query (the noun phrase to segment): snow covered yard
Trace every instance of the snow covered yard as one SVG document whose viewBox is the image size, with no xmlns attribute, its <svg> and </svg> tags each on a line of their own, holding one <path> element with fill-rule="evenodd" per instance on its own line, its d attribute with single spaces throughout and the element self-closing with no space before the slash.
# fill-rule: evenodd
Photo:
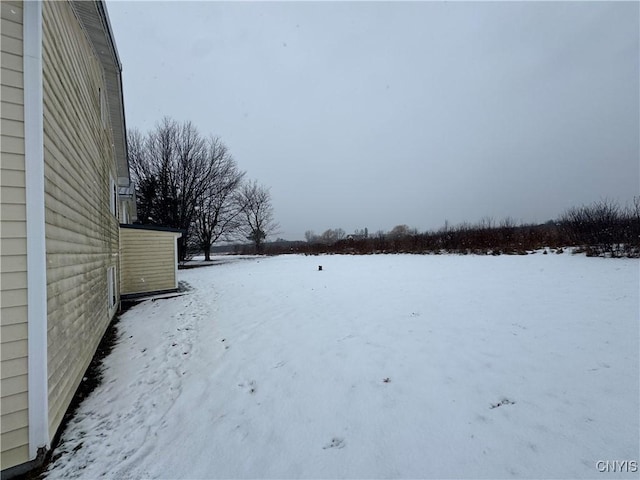
<svg viewBox="0 0 640 480">
<path fill-rule="evenodd" d="M 538 254 L 526 256 L 285 256 L 241 261 L 179 272 L 193 290 L 181 297 L 140 304 L 125 313 L 119 322 L 120 341 L 105 362 L 104 382 L 83 404 L 65 433 L 47 478 L 637 478 L 638 472 L 599 473 L 596 461 L 639 461 L 639 261 Z"/>
</svg>

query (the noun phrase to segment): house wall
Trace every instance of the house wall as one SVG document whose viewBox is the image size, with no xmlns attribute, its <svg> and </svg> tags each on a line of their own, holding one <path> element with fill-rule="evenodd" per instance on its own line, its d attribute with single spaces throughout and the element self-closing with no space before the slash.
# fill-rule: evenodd
<svg viewBox="0 0 640 480">
<path fill-rule="evenodd" d="M 174 232 L 147 230 L 132 228 L 121 228 L 120 237 L 121 259 L 121 294 L 135 294 L 177 289 L 177 279 L 176 268 L 177 264 L 176 251 L 176 240 L 179 235 Z"/>
<path fill-rule="evenodd" d="M 24 139 L 23 52 L 23 18 L 22 3 L 3 0 L 0 4 L 0 67 L 1 99 L 0 112 L 1 132 L 0 147 L 2 159 L 0 163 L 0 310 L 1 367 L 0 371 L 1 419 L 0 461 L 2 470 L 29 461 L 28 410 L 27 307 L 26 212 Z"/>
<path fill-rule="evenodd" d="M 118 266 L 118 219 L 112 212 L 113 181 L 117 181 L 112 134 L 101 113 L 104 103 L 105 82 L 102 67 L 69 2 L 43 2 L 43 46 L 45 221 L 47 277 L 49 433 L 53 437 L 92 357 L 117 307 L 110 308 L 107 269 Z"/>
</svg>

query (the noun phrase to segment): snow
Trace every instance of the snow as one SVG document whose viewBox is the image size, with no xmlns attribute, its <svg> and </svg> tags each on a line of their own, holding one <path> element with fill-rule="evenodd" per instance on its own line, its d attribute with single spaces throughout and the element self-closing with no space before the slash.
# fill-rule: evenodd
<svg viewBox="0 0 640 480">
<path fill-rule="evenodd" d="M 83 403 L 64 435 L 46 478 L 626 478 L 638 478 L 638 472 L 599 473 L 596 461 L 639 461 L 639 264 L 638 260 L 588 258 L 581 255 L 537 255 L 522 256 L 388 255 L 366 256 L 287 256 L 243 259 L 180 272 L 180 280 L 193 287 L 185 296 L 142 303 L 123 314 L 119 324 L 120 341 L 105 362 L 104 383 Z"/>
</svg>

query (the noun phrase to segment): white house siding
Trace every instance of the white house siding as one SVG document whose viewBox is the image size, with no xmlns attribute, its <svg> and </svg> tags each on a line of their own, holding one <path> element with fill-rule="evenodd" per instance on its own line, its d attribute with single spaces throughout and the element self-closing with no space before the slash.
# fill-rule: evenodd
<svg viewBox="0 0 640 480">
<path fill-rule="evenodd" d="M 1 128 L 0 197 L 0 330 L 1 352 L 0 384 L 1 406 L 0 418 L 1 434 L 0 446 L 1 470 L 29 461 L 28 434 L 28 404 L 27 291 L 26 228 L 25 164 L 24 151 L 23 38 L 23 19 L 22 2 L 4 1 L 0 2 L 0 35 L 1 96 L 0 115 Z"/>
<path fill-rule="evenodd" d="M 122 295 L 129 295 L 177 289 L 177 281 L 176 268 L 177 264 L 176 251 L 176 240 L 181 234 L 168 231 L 147 230 L 134 228 L 121 228 L 120 237 L 121 259 L 122 269 L 120 278 Z"/>
<path fill-rule="evenodd" d="M 105 88 L 102 68 L 85 32 L 81 27 L 69 2 L 43 2 L 44 155 L 45 159 L 45 211 L 47 264 L 49 433 L 53 437 L 92 357 L 115 311 L 109 304 L 107 269 L 118 265 L 118 220 L 111 211 L 110 181 L 118 179 L 111 132 L 103 122 L 100 97 Z"/>
</svg>

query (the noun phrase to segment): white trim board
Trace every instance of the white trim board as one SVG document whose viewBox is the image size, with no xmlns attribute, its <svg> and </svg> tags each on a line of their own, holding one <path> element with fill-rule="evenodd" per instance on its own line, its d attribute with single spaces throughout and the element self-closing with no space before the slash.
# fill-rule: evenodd
<svg viewBox="0 0 640 480">
<path fill-rule="evenodd" d="M 46 249 L 45 235 L 43 100 L 42 23 L 42 3 L 38 1 L 28 1 L 23 3 L 23 21 L 24 117 L 25 140 L 26 207 L 27 249 L 28 355 L 29 456 L 33 461 L 41 448 L 49 449 L 48 404 L 47 337 Z"/>
</svg>

